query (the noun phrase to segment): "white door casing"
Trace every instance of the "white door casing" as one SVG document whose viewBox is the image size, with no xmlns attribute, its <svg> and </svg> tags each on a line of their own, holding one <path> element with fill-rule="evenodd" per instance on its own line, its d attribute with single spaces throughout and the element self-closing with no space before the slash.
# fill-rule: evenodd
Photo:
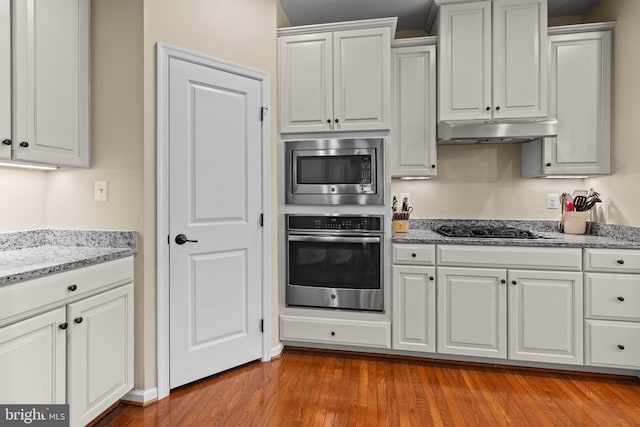
<svg viewBox="0 0 640 427">
<path fill-rule="evenodd" d="M 158 397 L 162 398 L 169 394 L 169 389 L 259 358 L 270 359 L 270 340 L 269 231 L 260 224 L 262 212 L 267 225 L 269 216 L 268 121 L 260 122 L 265 112 L 262 108 L 269 100 L 267 75 L 178 49 L 158 44 L 158 355 Z M 195 241 L 180 245 L 174 241 L 179 233 Z M 260 330 L 262 318 L 264 322 L 264 335 Z M 168 236 L 170 244 L 163 245 Z"/>
</svg>

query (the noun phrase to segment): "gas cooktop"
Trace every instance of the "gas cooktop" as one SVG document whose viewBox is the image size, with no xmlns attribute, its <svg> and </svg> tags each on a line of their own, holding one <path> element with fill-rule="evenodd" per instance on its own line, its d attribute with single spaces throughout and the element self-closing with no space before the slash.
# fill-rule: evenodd
<svg viewBox="0 0 640 427">
<path fill-rule="evenodd" d="M 538 235 L 528 230 L 511 227 L 474 226 L 448 226 L 444 225 L 434 230 L 437 232 L 448 237 L 460 237 L 483 238 L 525 239 L 543 239 L 547 237 Z"/>
</svg>

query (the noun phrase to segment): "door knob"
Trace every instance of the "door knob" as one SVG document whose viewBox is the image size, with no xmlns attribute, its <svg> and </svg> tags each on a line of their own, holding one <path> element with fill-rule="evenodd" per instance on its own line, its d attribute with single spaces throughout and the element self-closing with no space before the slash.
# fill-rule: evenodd
<svg viewBox="0 0 640 427">
<path fill-rule="evenodd" d="M 191 242 L 196 243 L 199 241 L 197 240 L 189 240 L 185 234 L 179 234 L 175 237 L 175 241 L 178 245 L 182 245 L 186 243 L 187 242 Z"/>
</svg>

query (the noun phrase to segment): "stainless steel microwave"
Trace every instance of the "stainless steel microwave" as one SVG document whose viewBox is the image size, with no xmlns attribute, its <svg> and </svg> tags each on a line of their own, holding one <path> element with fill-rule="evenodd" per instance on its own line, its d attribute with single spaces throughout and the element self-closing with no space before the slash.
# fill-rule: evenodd
<svg viewBox="0 0 640 427">
<path fill-rule="evenodd" d="M 286 204 L 312 204 L 335 205 L 341 204 L 364 205 L 384 205 L 384 174 L 383 138 L 360 138 L 356 139 L 334 139 L 285 141 L 285 158 Z"/>
</svg>

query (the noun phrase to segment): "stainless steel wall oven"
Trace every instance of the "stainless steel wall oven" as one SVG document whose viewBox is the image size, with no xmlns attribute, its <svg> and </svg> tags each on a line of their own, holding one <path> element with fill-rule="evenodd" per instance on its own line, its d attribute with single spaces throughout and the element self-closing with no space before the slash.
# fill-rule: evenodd
<svg viewBox="0 0 640 427">
<path fill-rule="evenodd" d="M 380 205 L 384 204 L 383 191 L 384 187 L 383 172 L 383 138 L 361 138 L 359 139 L 331 139 L 292 141 L 285 141 L 285 159 L 286 203 L 291 204 L 317 204 L 330 205 L 341 204 Z"/>
<path fill-rule="evenodd" d="M 384 311 L 383 282 L 384 251 L 383 224 L 383 216 L 373 215 L 308 215 L 290 214 L 286 216 L 287 230 L 287 263 L 286 302 L 287 306 L 294 306 L 379 311 Z"/>
</svg>

